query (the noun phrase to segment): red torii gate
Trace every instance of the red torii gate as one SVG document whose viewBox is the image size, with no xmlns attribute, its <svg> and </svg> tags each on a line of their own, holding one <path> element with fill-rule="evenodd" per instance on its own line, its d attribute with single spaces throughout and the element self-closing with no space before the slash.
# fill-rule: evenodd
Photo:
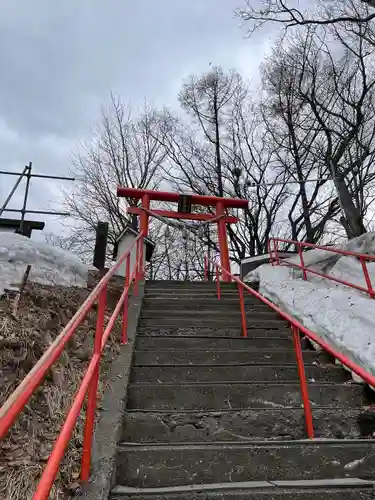
<svg viewBox="0 0 375 500">
<path fill-rule="evenodd" d="M 230 263 L 227 236 L 227 230 L 226 225 L 232 223 L 238 223 L 238 217 L 228 216 L 226 212 L 228 208 L 246 208 L 248 204 L 247 200 L 242 199 L 215 197 L 216 196 L 192 195 L 179 193 L 156 191 L 152 190 L 121 187 L 117 187 L 117 196 L 128 198 L 135 200 L 141 200 L 141 207 L 130 206 L 127 213 L 140 215 L 140 229 L 147 238 L 149 230 L 150 205 L 151 201 L 155 201 L 174 202 L 179 204 L 178 211 L 158 210 L 152 210 L 153 214 L 163 217 L 210 222 L 208 221 L 216 222 L 218 226 L 218 233 L 221 264 L 222 268 L 230 272 Z M 215 217 L 209 213 L 191 213 L 191 206 L 194 205 L 215 207 L 216 213 Z M 223 280 L 229 281 L 228 276 L 223 272 Z"/>
</svg>

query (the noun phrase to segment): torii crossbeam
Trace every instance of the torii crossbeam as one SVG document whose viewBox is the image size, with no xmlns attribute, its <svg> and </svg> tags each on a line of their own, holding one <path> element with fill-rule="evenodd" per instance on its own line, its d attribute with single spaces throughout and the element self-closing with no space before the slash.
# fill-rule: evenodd
<svg viewBox="0 0 375 500">
<path fill-rule="evenodd" d="M 117 196 L 135 200 L 141 200 L 141 207 L 130 206 L 128 210 L 129 214 L 136 214 L 140 216 L 140 228 L 144 235 L 148 237 L 150 214 L 147 212 L 151 210 L 155 215 L 170 218 L 210 222 L 208 221 L 217 222 L 218 228 L 219 246 L 220 252 L 221 266 L 230 273 L 230 263 L 227 236 L 227 224 L 236 223 L 239 219 L 235 217 L 227 215 L 227 209 L 232 208 L 238 208 L 243 209 L 248 206 L 248 201 L 243 199 L 227 198 L 199 195 L 193 195 L 178 193 L 149 190 L 124 187 L 117 187 Z M 154 210 L 150 207 L 151 201 L 161 201 L 178 203 L 178 211 L 160 210 Z M 191 209 L 192 205 L 197 205 L 211 207 L 215 207 L 216 216 L 209 213 L 191 213 Z M 223 280 L 228 281 L 231 279 L 223 272 Z"/>
</svg>

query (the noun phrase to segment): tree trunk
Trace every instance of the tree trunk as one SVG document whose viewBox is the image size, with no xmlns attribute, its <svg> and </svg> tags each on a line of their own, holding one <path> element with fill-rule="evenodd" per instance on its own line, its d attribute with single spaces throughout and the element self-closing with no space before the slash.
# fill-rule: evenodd
<svg viewBox="0 0 375 500">
<path fill-rule="evenodd" d="M 344 178 L 340 177 L 336 173 L 335 184 L 337 189 L 342 210 L 345 215 L 346 223 L 343 224 L 347 234 L 348 240 L 366 233 L 367 231 L 364 225 L 362 215 L 360 212 L 359 208 L 355 206 L 351 195 L 345 182 Z"/>
</svg>

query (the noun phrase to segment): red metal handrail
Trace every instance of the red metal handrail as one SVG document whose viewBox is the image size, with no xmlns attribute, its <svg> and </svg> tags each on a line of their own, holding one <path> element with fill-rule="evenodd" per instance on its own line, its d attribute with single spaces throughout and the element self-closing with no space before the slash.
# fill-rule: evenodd
<svg viewBox="0 0 375 500">
<path fill-rule="evenodd" d="M 356 252 L 352 252 L 329 247 L 291 240 L 279 238 L 270 238 L 268 242 L 268 250 L 270 257 L 270 262 L 272 266 L 279 265 L 300 269 L 302 270 L 303 278 L 306 282 L 307 278 L 307 273 L 313 274 L 361 291 L 367 293 L 371 298 L 375 298 L 375 292 L 372 285 L 371 280 L 366 263 L 366 261 L 375 262 L 375 256 L 366 255 Z M 343 280 L 334 276 L 325 274 L 305 265 L 303 254 L 303 248 L 307 248 L 321 250 L 345 256 L 349 256 L 357 258 L 360 261 L 364 277 L 366 283 L 366 287 Z M 278 243 L 285 243 L 296 246 L 300 260 L 300 264 L 293 263 L 284 258 L 280 260 Z"/>
<path fill-rule="evenodd" d="M 0 439 L 5 437 L 12 425 L 36 390 L 41 384 L 52 365 L 57 361 L 66 345 L 89 312 L 94 304 L 98 301 L 96 329 L 93 354 L 83 378 L 45 468 L 33 498 L 35 500 L 47 500 L 61 462 L 75 426 L 85 398 L 88 394 L 81 467 L 81 480 L 87 481 L 89 477 L 91 457 L 92 440 L 97 399 L 97 390 L 101 355 L 118 316 L 123 308 L 123 317 L 121 339 L 122 344 L 127 343 L 128 297 L 131 284 L 134 282 L 134 292 L 137 296 L 139 280 L 144 276 L 143 248 L 144 242 L 144 237 L 141 233 L 136 239 L 131 247 L 106 274 L 101 280 L 49 348 L 15 390 L 0 409 Z M 109 281 L 124 262 L 126 270 L 124 289 L 106 327 L 104 327 L 107 298 L 107 288 Z M 136 246 L 136 258 L 133 271 L 130 277 L 131 261 L 131 256 Z"/>
<path fill-rule="evenodd" d="M 226 270 L 221 268 L 221 272 L 229 274 L 232 280 L 237 283 L 239 291 L 240 299 L 243 335 L 247 337 L 246 316 L 244 305 L 243 293 L 245 290 L 252 295 L 268 306 L 290 324 L 292 332 L 294 346 L 296 354 L 297 367 L 299 376 L 301 394 L 304 410 L 307 435 L 309 439 L 314 439 L 314 430 L 311 406 L 308 394 L 308 385 L 306 377 L 302 350 L 300 338 L 301 333 L 324 349 L 328 353 L 349 369 L 359 376 L 363 381 L 375 389 L 375 377 L 359 366 L 344 355 L 338 352 L 316 334 L 307 328 L 301 323 L 274 304 L 258 292 L 251 288 L 238 278 Z M 220 281 L 218 281 L 219 285 L 218 293 L 220 293 Z M 214 261 L 212 261 L 213 265 L 219 265 Z"/>
</svg>

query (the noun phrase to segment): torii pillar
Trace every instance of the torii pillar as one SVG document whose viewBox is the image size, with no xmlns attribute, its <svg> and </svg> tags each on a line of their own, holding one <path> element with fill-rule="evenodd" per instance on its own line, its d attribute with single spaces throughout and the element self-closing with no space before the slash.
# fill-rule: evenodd
<svg viewBox="0 0 375 500">
<path fill-rule="evenodd" d="M 238 208 L 245 209 L 248 205 L 247 200 L 242 199 L 228 198 L 209 196 L 184 194 L 123 187 L 117 187 L 117 196 L 128 198 L 135 200 L 141 200 L 141 208 L 132 206 L 128 208 L 128 213 L 140 215 L 140 229 L 144 236 L 148 237 L 149 227 L 149 217 L 153 214 L 164 217 L 170 218 L 211 222 L 216 222 L 218 227 L 218 232 L 221 267 L 229 273 L 231 272 L 227 235 L 227 224 L 233 223 L 237 223 L 239 218 L 227 215 L 227 209 L 232 208 Z M 155 201 L 174 202 L 179 204 L 179 211 L 153 210 L 150 207 L 151 201 Z M 216 215 L 208 213 L 191 213 L 191 205 L 215 207 Z M 223 272 L 223 281 L 231 281 L 230 276 Z"/>
</svg>

